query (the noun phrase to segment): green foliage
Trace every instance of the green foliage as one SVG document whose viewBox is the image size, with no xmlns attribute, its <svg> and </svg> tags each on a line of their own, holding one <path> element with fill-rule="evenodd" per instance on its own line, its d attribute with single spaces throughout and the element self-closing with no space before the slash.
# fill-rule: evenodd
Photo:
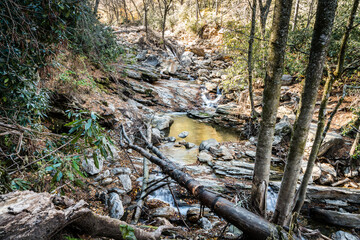
<svg viewBox="0 0 360 240">
<path fill-rule="evenodd" d="M 120 230 L 122 234 L 123 239 L 128 240 L 135 240 L 137 239 L 134 233 L 134 229 L 131 226 L 127 225 L 120 225 Z"/>
<path fill-rule="evenodd" d="M 83 152 L 85 160 L 89 157 L 87 153 L 84 149 L 89 148 L 94 149 L 92 156 L 96 167 L 99 168 L 99 162 L 98 160 L 99 154 L 106 159 L 109 156 L 113 157 L 110 145 L 113 145 L 111 139 L 103 133 L 104 129 L 99 126 L 98 122 L 99 116 L 94 112 L 90 113 L 86 111 L 82 111 L 78 112 L 67 111 L 68 117 L 71 118 L 75 118 L 75 120 L 65 125 L 66 126 L 72 126 L 68 134 L 73 137 L 72 143 L 74 144 L 79 142 L 79 138 L 83 141 L 83 145 L 75 150 L 78 152 Z"/>
<path fill-rule="evenodd" d="M 47 67 L 51 57 L 56 54 L 59 48 L 68 44 L 75 53 L 82 53 L 94 62 L 101 65 L 116 58 L 121 52 L 112 33 L 111 29 L 100 23 L 93 14 L 88 1 L 84 0 L 80 1 L 62 0 L 49 1 L 45 5 L 43 0 L 8 0 L 0 2 L 0 98 L 0 105 L 7 107 L 0 109 L 1 113 L 7 115 L 23 125 L 29 124 L 44 117 L 49 105 L 49 94 L 42 86 L 41 74 Z M 78 81 L 81 85 L 86 82 Z"/>
<path fill-rule="evenodd" d="M 225 50 L 231 55 L 234 60 L 234 64 L 229 68 L 227 70 L 228 75 L 226 80 L 223 83 L 224 89 L 225 91 L 236 90 L 244 90 L 248 85 L 247 81 L 248 77 L 248 65 L 247 61 L 248 53 L 248 43 L 250 31 L 250 25 L 246 26 L 243 26 L 234 21 L 229 21 L 227 24 L 228 31 L 225 32 L 224 36 Z M 265 52 L 261 45 L 261 41 L 257 41 L 262 37 L 256 34 L 253 46 L 253 79 L 261 78 L 265 75 L 264 63 L 262 60 Z"/>
</svg>

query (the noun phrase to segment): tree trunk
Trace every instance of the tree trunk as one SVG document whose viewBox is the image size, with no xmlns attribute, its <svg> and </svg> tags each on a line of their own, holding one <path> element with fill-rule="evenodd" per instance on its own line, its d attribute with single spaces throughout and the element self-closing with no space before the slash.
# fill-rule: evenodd
<svg viewBox="0 0 360 240">
<path fill-rule="evenodd" d="M 137 13 L 138 14 L 140 19 L 142 19 L 142 17 L 141 13 L 138 8 L 135 2 L 133 1 L 135 0 L 131 0 L 131 1 L 133 4 Z"/>
<path fill-rule="evenodd" d="M 125 23 L 128 23 L 129 19 L 128 21 L 127 7 L 126 4 L 126 0 L 122 0 L 123 4 L 124 11 L 125 15 Z"/>
<path fill-rule="evenodd" d="M 276 207 L 273 218 L 274 222 L 280 225 L 287 225 L 287 221 L 291 210 L 295 195 L 296 185 L 298 179 L 300 167 L 311 121 L 313 113 L 319 86 L 322 76 L 325 57 L 337 6 L 337 0 L 319 0 L 318 3 L 316 19 L 312 40 L 309 61 L 306 73 L 305 85 L 303 90 L 299 114 L 295 123 L 293 136 L 292 136 L 288 158 L 284 173 Z"/>
<path fill-rule="evenodd" d="M 148 35 L 148 7 L 147 0 L 143 0 L 144 8 L 144 22 L 145 30 L 146 38 L 148 41 L 149 36 Z"/>
<path fill-rule="evenodd" d="M 157 239 L 161 236 L 161 231 L 170 227 L 166 226 L 160 227 L 153 233 L 142 230 L 134 226 L 129 225 L 125 222 L 115 219 L 95 214 L 90 209 L 86 208 L 87 203 L 82 200 L 77 203 L 66 197 L 62 197 L 55 195 L 51 195 L 48 193 L 37 193 L 29 191 L 18 191 L 0 196 L 0 239 L 6 240 L 15 239 L 27 239 L 31 240 L 40 239 L 54 239 L 57 234 L 66 227 L 70 226 L 79 229 L 79 234 L 86 234 L 95 237 L 104 237 L 121 240 L 124 239 L 120 230 L 120 226 L 131 226 L 134 230 L 134 234 L 138 240 Z"/>
<path fill-rule="evenodd" d="M 293 32 L 296 28 L 298 15 L 300 0 L 296 0 L 294 15 L 294 20 L 292 28 L 292 30 Z"/>
<path fill-rule="evenodd" d="M 265 79 L 265 86 L 263 96 L 263 108 L 257 147 L 251 197 L 252 204 L 259 213 L 264 216 L 266 212 L 266 201 L 267 187 L 269 182 L 269 178 L 272 146 L 274 133 L 274 129 L 276 122 L 277 109 L 279 104 L 280 91 L 281 87 L 281 79 L 283 72 L 284 59 L 291 11 L 292 5 L 292 0 L 276 0 L 270 44 L 269 59 Z"/>
<path fill-rule="evenodd" d="M 262 4 L 262 0 L 258 0 L 259 4 L 260 14 L 260 24 L 261 30 L 262 40 L 265 41 L 266 27 L 266 23 L 272 0 L 266 0 L 266 1 L 265 5 Z"/>
<path fill-rule="evenodd" d="M 313 168 L 323 139 L 323 134 L 325 126 L 325 113 L 328 101 L 332 87 L 332 84 L 342 75 L 346 47 L 348 38 L 353 24 L 353 20 L 356 14 L 356 11 L 359 4 L 359 0 L 354 0 L 354 3 L 352 11 L 349 17 L 349 20 L 342 41 L 341 47 L 339 53 L 337 67 L 334 76 L 331 74 L 331 70 L 329 70 L 329 76 L 327 80 L 325 85 L 321 103 L 319 112 L 318 117 L 318 121 L 317 130 L 314 142 L 311 151 L 304 176 L 299 190 L 298 197 L 295 207 L 293 211 L 296 212 L 300 212 L 300 211 L 305 199 L 307 185 L 311 177 Z"/>
<path fill-rule="evenodd" d="M 312 17 L 313 8 L 314 6 L 315 0 L 311 0 L 310 6 L 309 9 L 307 22 L 306 29 L 309 27 Z"/>
<path fill-rule="evenodd" d="M 358 127 L 356 136 L 350 151 L 349 153 L 350 157 L 350 164 L 351 170 L 352 170 L 358 167 L 359 165 L 359 163 L 355 163 L 355 161 L 353 157 L 357 148 L 358 148 L 360 141 L 360 127 Z M 358 117 L 358 122 L 360 119 L 360 117 Z"/>
<path fill-rule="evenodd" d="M 256 4 L 257 0 L 253 0 L 252 6 L 251 7 L 252 11 L 251 20 L 251 27 L 249 39 L 248 54 L 248 83 L 249 95 L 251 107 L 251 114 L 252 118 L 256 118 L 253 96 L 253 83 L 252 79 L 253 75 L 253 68 L 252 64 L 253 52 L 253 45 L 255 34 L 256 14 Z"/>
<path fill-rule="evenodd" d="M 98 5 L 99 7 L 100 0 L 96 0 L 94 8 L 94 15 L 96 15 L 98 10 Z"/>
<path fill-rule="evenodd" d="M 244 232 L 245 236 L 249 236 L 249 239 L 266 239 L 271 236 L 275 239 L 279 239 L 280 235 L 286 239 L 287 239 L 285 232 L 273 225 L 266 220 L 243 208 L 237 207 L 231 202 L 221 197 L 217 192 L 209 191 L 197 181 L 188 174 L 183 172 L 177 168 L 175 164 L 170 161 L 156 148 L 149 143 L 147 143 L 147 147 L 153 151 L 157 156 L 152 155 L 144 149 L 130 143 L 122 126 L 122 134 L 121 138 L 127 139 L 128 145 L 130 148 L 136 151 L 161 168 L 164 173 L 168 175 L 180 185 L 185 188 L 204 205 L 208 207 L 218 215 Z M 119 143 L 123 146 L 124 146 L 124 143 Z"/>
<path fill-rule="evenodd" d="M 140 197 L 137 203 L 136 209 L 132 224 L 137 224 L 139 219 L 140 219 L 141 214 L 144 203 L 144 197 L 146 193 L 147 185 L 148 187 L 149 171 L 148 161 L 145 157 L 143 160 L 143 179 L 141 188 L 141 192 Z M 152 130 L 151 123 L 147 124 L 147 141 L 151 142 Z"/>
</svg>

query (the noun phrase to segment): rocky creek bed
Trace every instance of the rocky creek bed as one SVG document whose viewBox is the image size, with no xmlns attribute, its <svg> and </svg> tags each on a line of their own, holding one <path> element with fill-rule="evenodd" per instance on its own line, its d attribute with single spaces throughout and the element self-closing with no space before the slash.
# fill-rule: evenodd
<svg viewBox="0 0 360 240">
<path fill-rule="evenodd" d="M 70 98 L 73 105 L 101 113 L 104 120 L 102 124 L 112 130 L 111 134 L 116 140 L 118 136 L 118 127 L 121 122 L 135 133 L 132 137 L 136 139 L 137 122 L 151 122 L 152 141 L 173 162 L 207 188 L 218 192 L 224 197 L 246 208 L 250 190 L 257 140 L 255 131 L 248 131 L 249 113 L 246 102 L 238 102 L 240 96 L 236 95 L 238 88 L 222 94 L 221 80 L 226 77 L 226 70 L 232 63 L 224 54 L 202 42 L 202 47 L 197 43 L 185 45 L 174 43 L 181 51 L 182 64 L 178 63 L 174 51 L 166 51 L 144 42 L 144 33 L 137 28 L 122 31 L 118 29 L 118 43 L 125 47 L 124 61 L 113 66 L 121 77 L 106 84 L 107 91 L 87 98 L 79 96 Z M 320 150 L 321 158 L 313 172 L 313 183 L 309 186 L 306 203 L 302 212 L 304 225 L 313 227 L 334 226 L 325 234 L 333 239 L 359 239 L 357 235 L 360 224 L 360 201 L 359 172 L 348 172 L 345 167 L 338 168 L 334 161 L 342 161 L 347 158 L 340 149 L 349 149 L 350 142 L 334 131 L 329 133 Z M 149 185 L 153 191 L 145 198 L 145 203 L 140 221 L 144 225 L 156 226 L 172 224 L 181 228 L 164 232 L 168 239 L 206 239 L 219 237 L 227 223 L 206 208 L 202 213 L 200 204 L 187 192 L 161 173 L 160 169 L 154 165 L 150 165 Z M 117 219 L 131 223 L 139 196 L 142 182 L 143 158 L 133 151 L 116 146 L 111 149 L 114 157 L 106 159 L 99 158 L 100 168 L 95 167 L 94 161 L 90 158 L 82 163 L 82 167 L 90 176 L 86 195 L 93 210 Z M 271 178 L 267 201 L 269 216 L 274 209 L 291 133 L 300 91 L 290 76 L 284 76 L 273 147 Z M 223 239 L 237 239 L 242 233 L 233 226 L 228 226 L 223 235 Z M 308 156 L 316 128 L 313 123 L 304 159 Z M 261 90 L 254 93 L 257 110 L 261 111 Z M 177 206 L 190 230 L 186 226 L 177 213 Z M 57 116 L 63 111 L 60 105 L 53 114 Z M 303 172 L 307 161 L 303 161 Z"/>
</svg>

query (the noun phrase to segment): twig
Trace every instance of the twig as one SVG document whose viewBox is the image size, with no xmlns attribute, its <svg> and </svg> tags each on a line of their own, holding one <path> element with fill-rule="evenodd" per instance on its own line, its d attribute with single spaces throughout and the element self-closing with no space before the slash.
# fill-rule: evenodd
<svg viewBox="0 0 360 240">
<path fill-rule="evenodd" d="M 175 204 L 178 211 L 179 217 L 180 215 L 180 218 L 188 230 L 190 230 L 189 226 L 188 226 L 183 217 L 181 213 L 177 202 L 173 192 L 170 186 L 169 181 L 168 184 L 167 184 L 171 194 L 173 198 Z"/>
<path fill-rule="evenodd" d="M 19 169 L 9 173 L 9 175 L 11 175 L 20 171 L 32 165 L 33 164 L 38 162 L 42 160 L 56 152 L 62 148 L 66 146 L 74 140 L 74 139 L 75 138 L 71 139 L 67 142 L 59 147 L 48 154 L 40 158 L 35 160 L 24 166 Z"/>
</svg>

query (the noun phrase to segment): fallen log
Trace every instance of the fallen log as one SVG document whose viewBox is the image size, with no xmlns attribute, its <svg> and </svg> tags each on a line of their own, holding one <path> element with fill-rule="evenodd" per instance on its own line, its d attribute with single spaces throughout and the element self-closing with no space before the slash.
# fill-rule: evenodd
<svg viewBox="0 0 360 240">
<path fill-rule="evenodd" d="M 360 214 L 343 213 L 331 210 L 327 210 L 318 208 L 314 208 L 310 209 L 310 216 L 320 221 L 337 226 L 345 227 L 350 228 L 355 228 L 360 229 Z"/>
<path fill-rule="evenodd" d="M 14 192 L 0 196 L 0 239 L 4 240 L 17 239 L 37 240 L 48 239 L 54 239 L 61 231 L 67 227 L 76 228 L 78 233 L 85 234 L 95 237 L 104 237 L 121 240 L 125 239 L 122 234 L 120 226 L 131 226 L 134 230 L 134 234 L 138 240 L 145 240 L 149 239 L 154 240 L 159 238 L 162 231 L 171 226 L 161 226 L 154 232 L 147 232 L 134 226 L 129 225 L 125 222 L 105 216 L 101 216 L 92 212 L 87 206 L 86 202 L 82 200 L 77 203 L 66 197 L 61 197 L 47 193 L 37 193 L 30 191 L 25 191 L 21 192 Z"/>
<path fill-rule="evenodd" d="M 209 191 L 192 177 L 188 174 L 183 172 L 176 167 L 177 166 L 164 157 L 164 159 L 151 154 L 144 149 L 136 145 L 132 144 L 127 136 L 123 126 L 122 126 L 120 138 L 120 143 L 123 147 L 125 144 L 121 141 L 124 137 L 127 141 L 127 146 L 136 151 L 161 168 L 164 173 L 168 175 L 180 185 L 185 188 L 204 205 L 208 207 L 218 215 L 244 232 L 245 236 L 249 237 L 249 239 L 288 239 L 287 234 L 281 227 L 278 227 L 265 219 L 243 208 L 235 206 L 233 203 L 225 199 L 215 192 Z M 152 149 L 158 156 L 163 156 L 161 152 L 149 142 L 146 142 L 148 148 Z"/>
</svg>

